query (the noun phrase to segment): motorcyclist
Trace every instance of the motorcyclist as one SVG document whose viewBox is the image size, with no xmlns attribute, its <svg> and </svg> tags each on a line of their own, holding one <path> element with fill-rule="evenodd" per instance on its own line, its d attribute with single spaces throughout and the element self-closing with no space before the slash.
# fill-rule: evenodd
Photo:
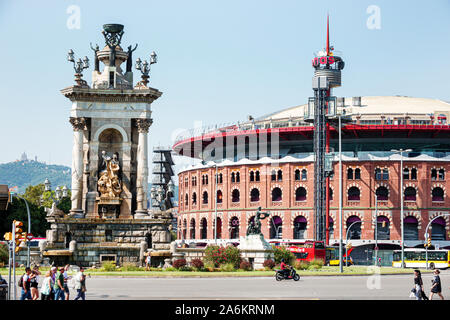
<svg viewBox="0 0 450 320">
<path fill-rule="evenodd" d="M 281 259 L 280 269 L 281 269 L 283 276 L 287 278 L 290 274 L 290 266 L 285 263 L 285 259 Z"/>
</svg>

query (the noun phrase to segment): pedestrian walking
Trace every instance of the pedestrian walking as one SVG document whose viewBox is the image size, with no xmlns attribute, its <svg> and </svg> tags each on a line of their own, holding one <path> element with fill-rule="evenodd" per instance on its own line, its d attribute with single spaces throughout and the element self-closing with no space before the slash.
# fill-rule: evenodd
<svg viewBox="0 0 450 320">
<path fill-rule="evenodd" d="M 55 277 L 55 280 L 53 288 L 54 288 L 54 300 L 64 300 L 64 267 L 61 267 Z"/>
<path fill-rule="evenodd" d="M 31 291 L 32 299 L 34 300 L 38 300 L 39 298 L 39 291 L 38 287 L 41 273 L 39 270 L 39 266 L 35 265 L 33 268 L 31 278 L 31 283 L 30 288 L 31 286 Z"/>
<path fill-rule="evenodd" d="M 30 289 L 32 300 L 38 300 L 39 296 L 38 283 L 39 285 L 39 276 L 35 270 L 32 270 L 31 274 L 30 275 Z"/>
<path fill-rule="evenodd" d="M 151 267 L 151 256 L 150 251 L 147 255 L 146 260 L 146 271 L 148 271 Z"/>
<path fill-rule="evenodd" d="M 420 270 L 416 269 L 415 271 L 414 269 L 414 286 L 413 291 L 417 300 L 428 300 L 428 298 L 425 294 L 423 288 L 423 281 L 422 279 Z"/>
<path fill-rule="evenodd" d="M 69 300 L 70 291 L 68 287 L 68 281 L 70 277 L 68 275 L 68 271 L 70 267 L 70 266 L 68 263 L 64 268 L 64 274 L 63 272 L 64 280 L 64 287 L 63 287 L 65 295 L 65 300 Z"/>
<path fill-rule="evenodd" d="M 444 300 L 444 298 L 441 292 L 442 290 L 440 276 L 439 277 L 440 271 L 436 269 L 434 272 L 434 277 L 432 281 L 432 286 L 430 290 L 431 291 L 430 294 L 429 300 L 432 300 L 434 294 L 436 294 L 442 299 L 440 300 Z"/>
<path fill-rule="evenodd" d="M 77 300 L 81 298 L 83 300 L 85 300 L 86 284 L 86 277 L 84 274 L 84 268 L 82 267 L 80 267 L 80 271 L 78 272 L 74 278 L 75 282 L 75 288 L 77 291 L 77 295 L 74 300 Z"/>
<path fill-rule="evenodd" d="M 51 271 L 47 271 L 43 280 L 41 288 L 41 300 L 53 300 L 51 295 L 53 284 L 52 275 L 51 277 L 52 272 Z"/>
<path fill-rule="evenodd" d="M 31 268 L 27 267 L 26 266 L 24 275 L 22 275 L 19 281 L 19 285 L 22 289 L 21 293 L 21 297 L 20 300 L 26 300 L 24 299 L 32 300 L 32 298 L 30 288 L 30 282 Z"/>
<path fill-rule="evenodd" d="M 57 271 L 57 267 L 53 266 L 50 271 L 51 273 L 50 278 L 51 276 L 52 285 L 50 289 L 51 289 L 50 296 L 48 300 L 54 300 L 55 294 L 54 286 L 56 278 Z"/>
</svg>

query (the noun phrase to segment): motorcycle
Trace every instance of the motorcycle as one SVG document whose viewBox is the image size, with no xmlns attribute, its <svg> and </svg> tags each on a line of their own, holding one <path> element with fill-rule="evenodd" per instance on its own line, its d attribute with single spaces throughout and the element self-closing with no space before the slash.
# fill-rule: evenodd
<svg viewBox="0 0 450 320">
<path fill-rule="evenodd" d="M 276 272 L 275 277 L 277 281 L 293 279 L 294 281 L 298 281 L 300 278 L 300 277 L 297 273 L 294 268 L 290 268 L 289 273 L 284 273 L 283 270 L 276 270 Z"/>
</svg>

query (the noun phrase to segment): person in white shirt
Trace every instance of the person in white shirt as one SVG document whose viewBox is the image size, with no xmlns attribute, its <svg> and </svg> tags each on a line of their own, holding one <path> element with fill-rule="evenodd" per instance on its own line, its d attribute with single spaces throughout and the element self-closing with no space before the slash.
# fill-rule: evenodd
<svg viewBox="0 0 450 320">
<path fill-rule="evenodd" d="M 67 272 L 70 266 L 68 263 L 64 268 L 64 274 L 63 272 L 64 280 L 64 286 L 65 300 L 69 300 L 70 291 L 68 287 L 68 281 L 70 278 Z"/>
<path fill-rule="evenodd" d="M 81 298 L 83 300 L 85 300 L 86 284 L 85 285 L 86 277 L 84 274 L 84 268 L 82 267 L 80 267 L 80 271 L 78 272 L 74 278 L 75 282 L 75 288 L 77 291 L 77 295 L 74 300 L 77 300 Z"/>
<path fill-rule="evenodd" d="M 45 275 L 45 277 L 42 283 L 41 290 L 41 300 L 51 300 L 51 289 L 53 286 L 53 281 L 51 275 L 51 271 L 47 271 Z"/>
</svg>

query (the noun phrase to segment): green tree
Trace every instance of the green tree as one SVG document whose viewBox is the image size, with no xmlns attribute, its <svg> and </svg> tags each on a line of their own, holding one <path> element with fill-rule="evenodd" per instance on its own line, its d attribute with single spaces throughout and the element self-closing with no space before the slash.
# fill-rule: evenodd
<svg viewBox="0 0 450 320">
<path fill-rule="evenodd" d="M 28 216 L 25 202 L 23 200 L 13 196 L 13 200 L 8 207 L 6 214 L 0 223 L 0 236 L 3 237 L 3 234 L 7 232 L 11 232 L 12 222 L 13 220 L 17 220 L 22 221 L 24 225 L 23 230 L 28 232 Z M 30 215 L 31 225 L 31 232 L 34 236 L 39 237 L 45 237 L 47 228 L 49 230 L 49 224 L 46 220 L 46 213 L 44 207 L 40 207 L 34 204 L 29 202 Z"/>
<path fill-rule="evenodd" d="M 45 187 L 43 183 L 35 186 L 27 186 L 25 193 L 21 196 L 27 200 L 31 203 L 37 206 L 43 206 L 51 209 L 53 203 L 56 198 L 56 194 L 55 191 L 45 191 Z M 71 192 L 72 191 L 68 190 L 68 196 L 60 199 L 59 204 L 56 206 L 65 213 L 69 213 L 71 206 Z"/>
<path fill-rule="evenodd" d="M 43 195 L 45 188 L 44 184 L 37 184 L 39 185 L 32 186 L 28 186 L 25 191 L 25 192 L 22 196 L 23 198 L 27 200 L 31 203 L 37 206 L 41 206 L 41 196 Z"/>
</svg>

